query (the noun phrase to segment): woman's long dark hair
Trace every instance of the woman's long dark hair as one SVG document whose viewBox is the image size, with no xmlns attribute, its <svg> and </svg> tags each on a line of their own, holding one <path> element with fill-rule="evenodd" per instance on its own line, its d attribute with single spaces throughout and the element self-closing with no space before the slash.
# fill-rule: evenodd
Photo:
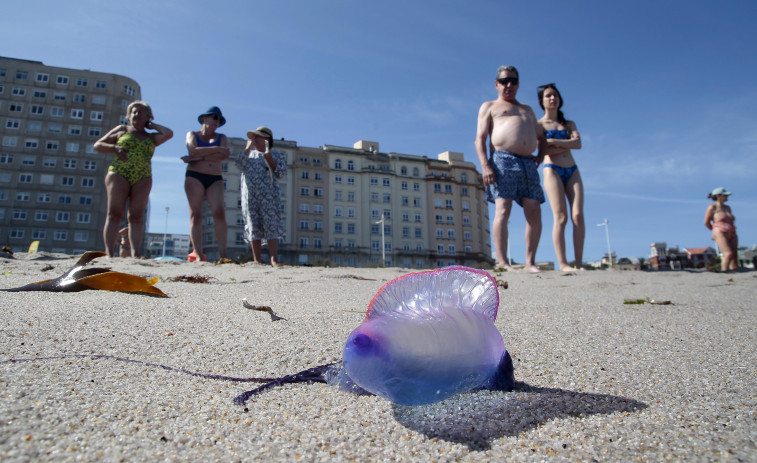
<svg viewBox="0 0 757 463">
<path fill-rule="evenodd" d="M 538 99 L 540 107 L 544 110 L 543 97 L 544 93 L 546 89 L 551 88 L 556 91 L 560 101 L 558 108 L 558 115 L 557 120 L 560 124 L 565 125 L 568 123 L 563 113 L 560 109 L 563 105 L 564 101 L 559 91 L 554 84 L 546 84 L 538 88 Z"/>
</svg>

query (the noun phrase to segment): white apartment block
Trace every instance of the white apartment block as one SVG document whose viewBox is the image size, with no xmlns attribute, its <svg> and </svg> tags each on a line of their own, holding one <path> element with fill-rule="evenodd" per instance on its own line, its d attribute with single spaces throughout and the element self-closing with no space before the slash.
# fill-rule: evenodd
<svg viewBox="0 0 757 463">
<path fill-rule="evenodd" d="M 110 161 L 93 149 L 93 143 L 114 126 L 125 122 L 125 110 L 129 103 L 140 98 L 140 86 L 132 79 L 114 74 L 49 66 L 37 61 L 0 57 L 0 246 L 8 245 L 15 251 L 26 251 L 31 242 L 40 241 L 39 250 L 75 254 L 90 250 L 104 250 L 102 233 L 106 212 L 106 197 L 104 181 Z"/>
<path fill-rule="evenodd" d="M 379 143 L 360 140 L 352 148 L 327 145 L 317 148 L 297 146 L 295 141 L 278 140 L 273 147 L 287 154 L 288 176 L 281 184 L 286 233 L 279 246 L 280 261 L 294 265 L 333 265 L 363 267 L 387 265 L 410 268 L 433 268 L 451 265 L 488 266 L 492 264 L 488 209 L 481 177 L 474 164 L 465 161 L 462 153 L 445 152 L 432 159 L 425 156 L 379 152 Z M 240 194 L 240 174 L 231 160 L 224 164 L 229 252 L 231 258 L 252 253 L 242 237 L 243 229 Z M 203 247 L 210 260 L 218 257 L 210 212 L 206 209 Z M 244 148 L 245 139 L 229 138 L 233 157 Z"/>
</svg>

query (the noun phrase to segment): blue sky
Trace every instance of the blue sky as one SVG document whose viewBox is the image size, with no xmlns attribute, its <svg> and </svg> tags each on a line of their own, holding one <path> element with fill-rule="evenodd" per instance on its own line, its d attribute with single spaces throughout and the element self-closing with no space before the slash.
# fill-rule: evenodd
<svg viewBox="0 0 757 463">
<path fill-rule="evenodd" d="M 434 156 L 446 150 L 463 152 L 468 160 L 479 164 L 473 146 L 478 108 L 483 101 L 496 98 L 493 75 L 500 64 L 514 64 L 522 73 L 518 100 L 532 106 L 540 118 L 536 86 L 555 81 L 564 97 L 566 117 L 575 121 L 583 137 L 583 149 L 574 153 L 586 187 L 586 261 L 598 260 L 607 249 L 604 227 L 595 226 L 608 218 L 612 248 L 618 256 L 646 257 L 654 240 L 684 247 L 715 246 L 703 224 L 708 192 L 719 185 L 729 189 L 741 245 L 757 245 L 757 189 L 755 185 L 757 142 L 757 27 L 757 1 L 664 1 L 611 2 L 601 1 L 356 1 L 229 1 L 163 0 L 155 2 L 48 1 L 28 0 L 4 4 L 0 24 L 4 56 L 41 61 L 48 65 L 123 74 L 141 83 L 142 97 L 152 105 L 157 121 L 175 130 L 175 138 L 155 151 L 150 232 L 163 232 L 168 205 L 168 233 L 188 233 L 188 209 L 183 189 L 185 133 L 198 128 L 196 116 L 213 104 L 221 107 L 228 121 L 222 132 L 239 138 L 250 129 L 264 124 L 280 136 L 306 146 L 349 145 L 360 139 L 379 141 L 381 151 Z M 541 207 L 544 227 L 536 260 L 555 261 L 551 239 L 552 213 L 547 202 Z M 515 208 L 511 220 L 511 251 L 516 262 L 524 261 L 523 211 Z"/>
</svg>

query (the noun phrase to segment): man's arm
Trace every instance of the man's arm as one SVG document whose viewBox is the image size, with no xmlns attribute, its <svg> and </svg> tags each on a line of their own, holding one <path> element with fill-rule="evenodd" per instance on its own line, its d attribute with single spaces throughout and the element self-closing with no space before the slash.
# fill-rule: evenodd
<svg viewBox="0 0 757 463">
<path fill-rule="evenodd" d="M 494 184 L 495 180 L 494 172 L 488 162 L 487 147 L 487 141 L 491 133 L 491 114 L 490 112 L 491 102 L 486 102 L 481 105 L 478 116 L 477 125 L 477 132 L 475 142 L 476 151 L 482 168 L 482 173 L 484 185 Z"/>
</svg>

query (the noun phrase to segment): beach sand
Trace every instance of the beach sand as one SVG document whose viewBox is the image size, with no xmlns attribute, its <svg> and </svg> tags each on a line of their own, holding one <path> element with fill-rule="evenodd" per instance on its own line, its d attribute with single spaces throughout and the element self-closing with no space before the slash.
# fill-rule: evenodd
<svg viewBox="0 0 757 463">
<path fill-rule="evenodd" d="M 290 384 L 268 390 L 239 407 L 232 398 L 260 384 L 204 378 L 155 366 L 94 356 L 112 356 L 208 374 L 241 377 L 278 377 L 339 360 L 346 336 L 361 322 L 370 299 L 385 282 L 410 272 L 406 269 L 329 268 L 169 262 L 129 259 L 98 259 L 95 264 L 146 277 L 160 276 L 159 286 L 170 298 L 104 291 L 1 293 L 0 381 L 0 461 L 65 460 L 190 461 L 627 461 L 638 460 L 757 461 L 757 272 L 719 274 L 702 271 L 656 272 L 589 271 L 565 275 L 559 272 L 493 274 L 508 283 L 508 289 L 500 289 L 501 305 L 496 323 L 514 360 L 518 388 L 512 392 L 481 391 L 462 394 L 437 404 L 415 407 L 399 406 L 379 397 L 354 395 L 325 384 Z M 71 267 L 78 257 L 42 253 L 0 260 L 0 289 L 57 277 Z M 270 306 L 283 320 L 273 322 L 267 313 L 243 308 L 243 297 L 252 304 Z M 178 276 L 208 276 L 207 284 L 166 281 Z M 671 304 L 624 304 L 625 299 L 648 299 Z"/>
</svg>

